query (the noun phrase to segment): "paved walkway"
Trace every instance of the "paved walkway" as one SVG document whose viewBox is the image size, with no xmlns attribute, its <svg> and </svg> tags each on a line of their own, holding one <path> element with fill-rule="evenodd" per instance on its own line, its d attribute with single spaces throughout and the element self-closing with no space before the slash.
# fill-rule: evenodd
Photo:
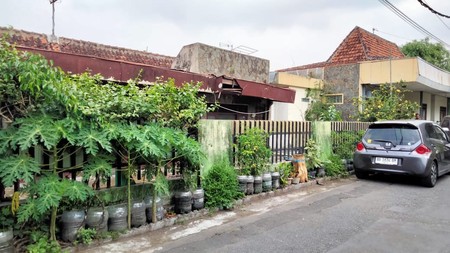
<svg viewBox="0 0 450 253">
<path fill-rule="evenodd" d="M 154 252 L 147 249 L 154 249 L 161 242 L 169 240 L 175 240 L 193 234 L 198 233 L 206 229 L 226 223 L 241 217 L 257 213 L 260 214 L 267 212 L 272 208 L 287 200 L 285 198 L 299 198 L 313 191 L 317 191 L 321 189 L 325 189 L 325 185 L 334 181 L 327 178 L 322 178 L 317 180 L 313 180 L 306 183 L 288 186 L 284 188 L 269 192 L 265 192 L 254 195 L 248 195 L 244 198 L 237 201 L 234 210 L 224 211 L 210 212 L 206 209 L 189 213 L 190 214 L 178 215 L 173 218 L 167 218 L 153 224 L 148 224 L 139 228 L 135 228 L 120 236 L 120 238 L 113 241 L 109 240 L 98 242 L 88 246 L 81 245 L 70 250 L 73 252 L 93 253 L 96 252 L 109 252 L 113 253 L 126 252 Z"/>
</svg>

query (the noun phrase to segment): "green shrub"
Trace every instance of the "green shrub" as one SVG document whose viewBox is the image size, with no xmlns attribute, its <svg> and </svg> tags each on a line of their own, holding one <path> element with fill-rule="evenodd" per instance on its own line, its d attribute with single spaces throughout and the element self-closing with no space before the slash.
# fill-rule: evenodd
<svg viewBox="0 0 450 253">
<path fill-rule="evenodd" d="M 78 231 L 77 236 L 78 241 L 82 243 L 83 244 L 90 245 L 93 241 L 93 240 L 96 236 L 97 232 L 95 229 L 91 228 L 82 228 Z"/>
<path fill-rule="evenodd" d="M 58 253 L 63 252 L 60 246 L 57 241 L 51 240 L 49 240 L 49 237 L 47 233 L 40 231 L 36 231 L 31 233 L 30 238 L 31 242 L 32 243 L 27 246 L 27 252 L 32 253 Z"/>
<path fill-rule="evenodd" d="M 361 139 L 364 133 L 364 129 L 359 131 L 352 131 L 332 132 L 331 134 L 333 146 L 333 152 L 337 155 L 342 159 L 352 159 L 354 150 L 355 150 L 356 145 Z"/>
<path fill-rule="evenodd" d="M 327 176 L 337 176 L 346 175 L 347 173 L 346 167 L 342 164 L 342 160 L 341 159 L 338 155 L 334 154 L 331 154 L 328 159 L 330 161 L 326 164 L 325 168 L 325 172 Z"/>
<path fill-rule="evenodd" d="M 255 127 L 247 130 L 246 132 L 242 134 L 237 137 L 236 151 L 238 164 L 241 170 L 241 175 L 250 175 L 257 176 L 262 174 L 267 169 L 272 155 L 272 151 L 267 147 L 267 142 L 268 134 L 264 130 Z"/>
<path fill-rule="evenodd" d="M 290 174 L 294 173 L 293 172 L 293 164 L 290 162 L 282 162 L 277 165 L 276 170 L 277 171 L 280 173 L 280 180 L 281 186 L 286 186 L 287 184 L 288 178 L 294 176 Z"/>
<path fill-rule="evenodd" d="M 206 202 L 205 204 L 207 208 L 213 208 L 215 207 L 228 209 L 232 207 L 235 202 L 233 201 L 243 197 L 243 193 L 239 191 L 239 186 L 238 184 L 236 171 L 235 169 L 226 158 L 221 158 L 216 160 L 213 165 L 210 169 L 205 176 L 203 180 L 203 187 L 205 192 L 205 196 Z"/>
</svg>

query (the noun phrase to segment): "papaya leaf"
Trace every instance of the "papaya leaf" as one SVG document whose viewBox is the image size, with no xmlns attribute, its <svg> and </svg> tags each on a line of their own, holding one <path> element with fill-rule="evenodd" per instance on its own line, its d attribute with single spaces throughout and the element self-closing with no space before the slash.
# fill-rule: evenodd
<svg viewBox="0 0 450 253">
<path fill-rule="evenodd" d="M 4 154 L 8 152 L 10 149 L 14 149 L 14 147 L 12 146 L 13 138 L 14 140 L 15 131 L 17 131 L 17 128 L 13 127 L 9 127 L 9 128 L 0 131 L 0 154 Z"/>
<path fill-rule="evenodd" d="M 50 209 L 54 207 L 58 207 L 60 202 L 62 198 L 62 196 L 50 191 L 40 193 L 39 198 L 34 199 L 36 200 L 36 211 L 41 214 L 43 214 L 47 213 Z"/>
<path fill-rule="evenodd" d="M 12 186 L 17 180 L 23 179 L 26 183 L 30 183 L 33 179 L 33 175 L 40 173 L 40 168 L 38 163 L 34 159 L 29 156 L 25 154 L 21 154 L 19 155 L 13 155 L 0 159 L 0 177 L 3 184 L 7 187 Z"/>
<path fill-rule="evenodd" d="M 82 128 L 76 138 L 76 144 L 85 148 L 87 154 L 89 154 L 96 155 L 99 150 L 99 146 L 103 149 L 108 150 L 106 151 L 111 152 L 112 150 L 111 144 L 108 138 L 107 133 L 99 131 L 98 130 L 93 128 L 94 127 L 91 127 L 87 128 Z"/>
<path fill-rule="evenodd" d="M 65 190 L 63 197 L 67 197 L 69 200 L 73 202 L 84 201 L 89 197 L 94 195 L 94 191 L 88 186 L 87 185 L 77 181 L 65 180 L 62 181 L 66 181 Z"/>
<path fill-rule="evenodd" d="M 99 156 L 90 156 L 88 160 L 88 164 L 87 165 L 83 167 L 83 181 L 87 181 L 90 177 L 94 177 L 98 174 L 102 179 L 110 177 L 112 173 L 112 157 L 97 155 Z"/>
<path fill-rule="evenodd" d="M 28 198 L 26 202 L 26 203 L 20 205 L 17 216 L 17 221 L 20 223 L 24 223 L 31 219 L 37 221 L 41 220 L 42 215 L 40 215 L 37 211 L 37 203 L 35 199 L 33 198 Z"/>
<path fill-rule="evenodd" d="M 61 138 L 61 136 L 57 129 L 53 123 L 53 119 L 48 116 L 42 115 L 35 115 L 31 117 L 23 118 L 17 120 L 17 124 L 20 126 L 14 136 L 13 143 L 19 146 L 21 150 L 26 150 L 33 146 L 37 145 L 41 141 L 47 149 L 50 149 L 58 144 Z"/>
</svg>

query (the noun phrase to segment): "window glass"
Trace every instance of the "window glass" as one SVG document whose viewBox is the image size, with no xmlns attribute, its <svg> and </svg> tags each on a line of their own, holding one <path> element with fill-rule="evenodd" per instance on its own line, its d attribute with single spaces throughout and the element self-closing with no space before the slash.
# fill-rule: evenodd
<svg viewBox="0 0 450 253">
<path fill-rule="evenodd" d="M 446 135 L 439 127 L 435 126 L 434 127 L 434 128 L 436 139 L 443 140 L 443 141 L 447 141 L 447 139 Z"/>
<path fill-rule="evenodd" d="M 435 133 L 433 125 L 430 123 L 428 124 L 426 124 L 425 127 L 426 137 L 431 138 L 435 138 Z"/>
<path fill-rule="evenodd" d="M 370 127 L 363 138 L 367 143 L 372 144 L 382 144 L 387 142 L 391 142 L 395 145 L 412 145 L 420 141 L 420 137 L 419 130 L 413 126 L 405 125 L 377 125 L 379 126 Z"/>
</svg>

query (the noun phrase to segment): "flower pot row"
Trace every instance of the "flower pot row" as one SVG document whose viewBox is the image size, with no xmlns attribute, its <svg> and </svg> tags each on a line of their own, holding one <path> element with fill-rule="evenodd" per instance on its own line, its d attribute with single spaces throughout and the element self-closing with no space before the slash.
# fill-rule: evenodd
<svg viewBox="0 0 450 253">
<path fill-rule="evenodd" d="M 274 172 L 270 173 L 268 172 L 260 176 L 238 176 L 239 187 L 240 191 L 247 195 L 258 194 L 262 192 L 266 192 L 274 190 L 280 188 L 280 175 L 278 172 Z"/>
<path fill-rule="evenodd" d="M 89 228 L 93 228 L 97 231 L 101 232 L 112 231 L 122 231 L 128 229 L 128 224 L 127 220 L 128 214 L 128 209 L 127 204 L 123 203 L 104 207 L 92 207 L 86 210 L 72 210 L 63 212 L 61 216 L 61 240 L 68 242 L 74 242 L 77 238 L 78 230 L 84 227 Z M 131 227 L 138 227 L 152 221 L 152 205 L 151 196 L 143 201 L 133 201 L 131 208 Z M 161 199 L 159 197 L 156 199 L 157 209 L 157 220 L 161 220 L 164 215 L 164 210 Z"/>
<path fill-rule="evenodd" d="M 204 191 L 202 188 L 198 188 L 195 190 L 191 191 L 187 190 L 181 191 L 177 191 L 174 195 L 174 205 L 175 203 L 174 209 L 177 214 L 182 214 L 191 212 L 193 210 L 199 210 L 204 208 Z"/>
</svg>

